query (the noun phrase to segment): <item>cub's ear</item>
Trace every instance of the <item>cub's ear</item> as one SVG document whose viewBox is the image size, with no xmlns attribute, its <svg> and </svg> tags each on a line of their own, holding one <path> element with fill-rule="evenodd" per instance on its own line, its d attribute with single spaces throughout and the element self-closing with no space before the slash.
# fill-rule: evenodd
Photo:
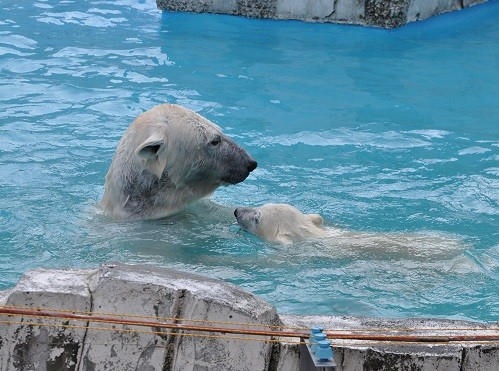
<svg viewBox="0 0 499 371">
<path fill-rule="evenodd" d="M 136 148 L 135 153 L 137 157 L 145 160 L 145 166 L 154 174 L 159 178 L 161 178 L 164 169 L 166 165 L 166 159 L 162 156 L 157 156 L 165 150 L 164 138 L 158 136 L 153 134 Z"/>
<path fill-rule="evenodd" d="M 307 215 L 315 226 L 319 227 L 323 225 L 323 218 L 318 214 L 309 214 Z"/>
</svg>

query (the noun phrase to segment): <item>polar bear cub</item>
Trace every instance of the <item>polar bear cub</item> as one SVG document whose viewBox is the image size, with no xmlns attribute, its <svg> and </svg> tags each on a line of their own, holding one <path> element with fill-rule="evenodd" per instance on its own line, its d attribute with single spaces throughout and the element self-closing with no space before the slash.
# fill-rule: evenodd
<svg viewBox="0 0 499 371">
<path fill-rule="evenodd" d="M 104 212 L 118 219 L 148 219 L 164 217 L 179 211 L 194 201 L 212 194 L 218 186 L 234 184 L 244 181 L 257 166 L 257 162 L 242 148 L 224 134 L 218 126 L 193 111 L 178 105 L 170 104 L 161 104 L 138 116 L 126 130 L 119 143 L 106 177 L 105 191 L 100 204 Z"/>
<path fill-rule="evenodd" d="M 329 233 L 322 227 L 323 223 L 323 218 L 317 214 L 305 214 L 291 205 L 285 204 L 275 204 L 269 203 L 256 208 L 244 207 L 237 208 L 234 213 L 238 223 L 243 229 L 258 236 L 267 241 L 285 244 L 289 244 L 296 240 L 318 237 L 324 237 Z"/>
<path fill-rule="evenodd" d="M 420 232 L 369 232 L 349 230 L 330 226 L 324 228 L 322 216 L 315 214 L 305 214 L 291 205 L 283 204 L 273 204 L 269 203 L 258 207 L 240 207 L 235 210 L 234 214 L 241 228 L 260 237 L 269 242 L 275 242 L 287 245 L 297 241 L 313 238 L 318 238 L 328 246 L 334 245 L 337 253 L 341 251 L 346 252 L 356 250 L 360 251 L 368 249 L 373 249 L 379 253 L 411 254 L 418 257 L 447 258 L 461 254 L 466 246 L 455 236 L 430 231 Z"/>
</svg>

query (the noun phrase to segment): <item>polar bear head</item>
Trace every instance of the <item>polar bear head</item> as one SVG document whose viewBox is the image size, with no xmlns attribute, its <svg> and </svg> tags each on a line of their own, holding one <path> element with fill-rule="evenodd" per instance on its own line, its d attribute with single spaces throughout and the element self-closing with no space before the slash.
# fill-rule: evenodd
<svg viewBox="0 0 499 371">
<path fill-rule="evenodd" d="M 285 244 L 289 244 L 296 240 L 313 237 L 320 237 L 326 234 L 325 230 L 322 228 L 323 220 L 321 216 L 317 214 L 305 214 L 291 205 L 285 204 L 273 204 L 269 203 L 258 207 L 242 207 L 235 209 L 234 214 L 238 223 L 243 229 L 256 235 L 270 242 L 277 242 Z"/>
<path fill-rule="evenodd" d="M 177 186 L 195 183 L 218 185 L 236 184 L 246 179 L 250 172 L 256 168 L 257 164 L 244 149 L 240 147 L 231 139 L 222 133 L 220 127 L 196 113 L 181 106 L 165 104 L 154 108 L 138 117 L 135 122 L 134 138 L 136 143 L 134 153 L 137 158 L 141 159 L 148 170 L 160 179 L 166 172 L 170 180 Z"/>
<path fill-rule="evenodd" d="M 118 145 L 106 178 L 105 190 L 101 205 L 105 212 L 120 219 L 142 219 L 162 217 L 177 212 L 192 202 L 209 195 L 215 191 L 218 186 L 238 183 L 244 181 L 257 164 L 246 151 L 224 134 L 218 126 L 193 111 L 177 105 L 165 104 L 155 107 L 137 117 L 125 132 Z"/>
</svg>

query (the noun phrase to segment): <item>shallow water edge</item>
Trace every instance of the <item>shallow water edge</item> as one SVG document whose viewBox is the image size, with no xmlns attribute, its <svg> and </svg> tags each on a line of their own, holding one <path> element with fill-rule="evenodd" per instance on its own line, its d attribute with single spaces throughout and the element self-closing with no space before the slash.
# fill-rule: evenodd
<svg viewBox="0 0 499 371">
<path fill-rule="evenodd" d="M 213 1 L 209 3 L 198 0 L 179 0 L 175 1 L 163 0 L 155 0 L 159 9 L 171 11 L 186 11 L 191 12 L 227 14 L 255 18 L 302 20 L 308 22 L 336 23 L 360 25 L 373 27 L 392 28 L 401 26 L 411 22 L 423 20 L 436 15 L 461 9 L 489 1 L 487 0 L 455 0 L 451 1 L 445 0 L 437 0 L 431 1 L 419 0 L 378 1 L 368 0 L 364 1 L 350 0 L 321 1 L 313 0 L 252 0 L 241 2 Z"/>
</svg>

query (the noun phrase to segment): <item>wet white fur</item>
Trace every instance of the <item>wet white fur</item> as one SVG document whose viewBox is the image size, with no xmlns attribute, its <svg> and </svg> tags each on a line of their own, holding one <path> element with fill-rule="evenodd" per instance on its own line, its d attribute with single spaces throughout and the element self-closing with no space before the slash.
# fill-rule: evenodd
<svg viewBox="0 0 499 371">
<path fill-rule="evenodd" d="M 258 236 L 267 241 L 288 244 L 294 240 L 301 239 L 319 237 L 325 237 L 327 234 L 326 230 L 322 228 L 323 220 L 321 216 L 317 214 L 304 214 L 293 206 L 285 204 L 273 204 L 269 203 L 255 208 L 240 208 L 236 209 L 236 217 L 240 226 L 244 229 Z"/>
<path fill-rule="evenodd" d="M 112 162 L 106 176 L 105 191 L 100 204 L 105 213 L 119 219 L 147 219 L 163 217 L 179 211 L 194 201 L 212 194 L 220 185 L 235 184 L 245 179 L 249 173 L 248 164 L 253 160 L 245 150 L 239 147 L 231 139 L 224 135 L 219 127 L 198 114 L 181 106 L 169 104 L 164 104 L 155 107 L 137 117 L 125 132 L 118 145 Z"/>
<path fill-rule="evenodd" d="M 463 242 L 454 236 L 432 231 L 416 232 L 371 232 L 357 231 L 328 226 L 324 228 L 322 216 L 315 214 L 305 214 L 291 205 L 285 204 L 266 204 L 259 207 L 241 207 L 236 209 L 235 214 L 239 225 L 244 229 L 258 236 L 267 241 L 288 245 L 294 242 L 310 239 L 316 239 L 324 248 L 334 246 L 337 253 L 350 254 L 351 251 L 375 251 L 379 253 L 393 253 L 410 255 L 414 258 L 441 257 L 445 258 L 459 254 L 466 248 Z"/>
</svg>

